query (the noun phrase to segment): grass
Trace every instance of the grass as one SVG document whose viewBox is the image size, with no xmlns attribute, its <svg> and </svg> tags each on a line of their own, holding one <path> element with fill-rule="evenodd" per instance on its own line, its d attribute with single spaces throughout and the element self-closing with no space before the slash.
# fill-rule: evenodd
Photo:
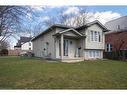
<svg viewBox="0 0 127 95">
<path fill-rule="evenodd" d="M 49 62 L 49 61 L 37 58 L 30 58 L 10 57 L 0 57 L 0 89 L 126 89 L 127 87 L 127 62 L 118 61 L 108 60 L 85 61 L 84 62 L 72 63 L 53 62 Z"/>
</svg>

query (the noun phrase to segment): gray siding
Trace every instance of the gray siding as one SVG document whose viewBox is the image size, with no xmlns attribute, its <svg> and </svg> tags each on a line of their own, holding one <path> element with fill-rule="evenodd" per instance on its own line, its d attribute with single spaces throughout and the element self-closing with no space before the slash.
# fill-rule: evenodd
<svg viewBox="0 0 127 95">
<path fill-rule="evenodd" d="M 86 37 L 85 44 L 85 49 L 104 49 L 105 40 L 104 37 L 104 32 L 102 31 L 102 27 L 101 29 L 97 24 L 95 24 L 91 26 L 86 29 L 85 32 Z M 101 33 L 101 42 L 95 42 L 91 41 L 90 36 L 90 31 L 92 30 L 97 31 Z"/>
<path fill-rule="evenodd" d="M 105 25 L 109 30 L 114 31 L 123 30 L 127 30 L 127 16 L 123 16 L 125 17 L 121 17 L 117 19 L 107 22 Z M 120 29 L 118 29 L 119 26 Z"/>
<path fill-rule="evenodd" d="M 54 30 L 50 32 L 45 34 L 37 39 L 33 41 L 33 51 L 35 55 L 35 56 L 40 57 L 45 57 L 46 52 L 47 51 L 43 49 L 45 48 L 46 50 L 46 42 L 48 42 L 49 43 L 48 48 L 48 53 L 51 53 L 51 58 L 54 58 L 55 56 L 55 52 L 54 48 L 55 50 L 54 45 L 54 39 L 52 35 L 55 33 L 55 28 Z"/>
</svg>

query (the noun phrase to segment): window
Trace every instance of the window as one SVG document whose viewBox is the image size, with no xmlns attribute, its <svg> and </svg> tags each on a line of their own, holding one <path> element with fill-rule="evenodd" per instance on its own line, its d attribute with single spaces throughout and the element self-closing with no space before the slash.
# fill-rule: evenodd
<svg viewBox="0 0 127 95">
<path fill-rule="evenodd" d="M 93 37 L 94 39 L 93 35 L 94 37 L 93 32 L 94 31 L 91 31 L 91 41 L 94 41 Z"/>
<path fill-rule="evenodd" d="M 98 50 L 96 53 L 97 58 L 99 58 L 100 57 L 99 52 Z"/>
<path fill-rule="evenodd" d="M 109 47 L 111 53 L 112 50 L 112 45 L 110 43 Z"/>
<path fill-rule="evenodd" d="M 98 35 L 96 31 L 94 33 L 94 38 L 95 40 L 93 41 L 97 41 L 97 37 Z"/>
<path fill-rule="evenodd" d="M 89 54 L 91 58 L 92 56 L 92 51 L 89 51 Z"/>
<path fill-rule="evenodd" d="M 29 41 L 29 46 L 31 46 L 31 43 Z"/>
<path fill-rule="evenodd" d="M 110 43 L 106 44 L 106 51 L 108 52 L 112 52 L 112 47 L 113 49 L 112 44 L 108 44 Z"/>
<path fill-rule="evenodd" d="M 31 50 L 31 48 L 28 49 Z"/>
<path fill-rule="evenodd" d="M 101 42 L 101 36 L 99 31 L 98 34 L 98 41 Z"/>
<path fill-rule="evenodd" d="M 100 58 L 101 56 L 101 51 L 97 50 L 89 50 L 89 58 Z"/>
<path fill-rule="evenodd" d="M 101 42 L 101 37 L 100 32 L 95 31 L 91 31 L 90 33 L 90 37 L 91 41 L 100 42 Z"/>
</svg>

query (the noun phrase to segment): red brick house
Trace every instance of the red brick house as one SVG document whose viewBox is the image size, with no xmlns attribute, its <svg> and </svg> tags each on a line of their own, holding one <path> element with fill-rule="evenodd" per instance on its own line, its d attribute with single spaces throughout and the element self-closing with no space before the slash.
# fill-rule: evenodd
<svg viewBox="0 0 127 95">
<path fill-rule="evenodd" d="M 106 47 L 106 51 L 114 51 L 123 50 L 127 50 L 127 31 L 123 32 L 124 31 L 120 32 L 114 32 L 106 34 L 105 35 L 105 41 Z"/>
<path fill-rule="evenodd" d="M 112 32 L 105 34 L 105 52 L 117 52 L 122 51 L 123 52 L 124 50 L 124 55 L 122 52 L 122 56 L 126 57 L 125 56 L 127 57 L 127 53 L 126 55 L 127 51 L 127 31 L 119 31 L 117 32 Z"/>
</svg>

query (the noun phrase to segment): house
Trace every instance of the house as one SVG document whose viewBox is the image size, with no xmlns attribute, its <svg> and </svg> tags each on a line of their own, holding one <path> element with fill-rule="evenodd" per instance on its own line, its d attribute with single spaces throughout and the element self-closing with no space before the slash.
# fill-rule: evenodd
<svg viewBox="0 0 127 95">
<path fill-rule="evenodd" d="M 20 41 L 19 39 L 18 42 L 17 42 L 15 47 L 14 45 L 14 50 L 32 50 L 32 44 L 30 40 L 31 40 L 31 37 L 20 37 Z"/>
<path fill-rule="evenodd" d="M 9 53 L 7 54 L 12 55 L 20 55 L 21 51 L 22 52 L 30 51 L 31 53 L 32 49 L 33 45 L 32 47 L 31 37 L 20 37 L 20 38 L 14 47 L 14 50 L 9 50 Z"/>
<path fill-rule="evenodd" d="M 108 22 L 106 22 L 105 27 L 111 31 L 109 32 L 114 32 L 127 30 L 127 16 L 122 16 L 122 17 L 112 20 Z"/>
<path fill-rule="evenodd" d="M 118 18 L 110 21 L 105 24 L 105 25 L 110 31 L 106 33 L 105 34 L 105 53 L 106 51 L 105 55 L 106 53 L 105 57 L 109 58 L 110 57 L 112 59 L 117 59 L 121 57 L 123 59 L 127 58 L 127 16 L 123 16 L 123 17 Z M 115 55 L 114 54 L 115 52 L 119 54 Z"/>
<path fill-rule="evenodd" d="M 26 42 L 21 45 L 21 50 L 30 50 L 30 52 L 33 48 L 32 43 L 31 41 L 27 42 Z"/>
<path fill-rule="evenodd" d="M 127 31 L 119 31 L 117 32 L 113 32 L 105 34 L 105 39 L 106 49 L 104 49 L 108 52 L 116 51 L 121 50 L 127 50 Z"/>
<path fill-rule="evenodd" d="M 105 52 L 107 52 L 107 56 L 109 57 L 108 53 L 109 54 L 110 54 L 110 57 L 113 57 L 113 55 L 111 55 L 113 52 L 119 52 L 117 53 L 121 52 L 116 58 L 117 60 L 120 56 L 122 59 L 127 59 L 127 31 L 118 31 L 116 32 L 117 31 L 105 34 Z"/>
<path fill-rule="evenodd" d="M 35 56 L 40 57 L 47 58 L 56 59 L 60 60 L 64 62 L 69 61 L 81 61 L 85 59 L 87 60 L 90 59 L 102 59 L 103 57 L 103 52 L 105 44 L 105 41 L 104 32 L 108 31 L 108 29 L 98 21 L 96 20 L 83 26 L 75 28 L 62 25 L 56 24 L 58 25 L 53 25 L 38 35 L 32 39 L 33 45 L 33 51 L 35 55 Z"/>
</svg>

